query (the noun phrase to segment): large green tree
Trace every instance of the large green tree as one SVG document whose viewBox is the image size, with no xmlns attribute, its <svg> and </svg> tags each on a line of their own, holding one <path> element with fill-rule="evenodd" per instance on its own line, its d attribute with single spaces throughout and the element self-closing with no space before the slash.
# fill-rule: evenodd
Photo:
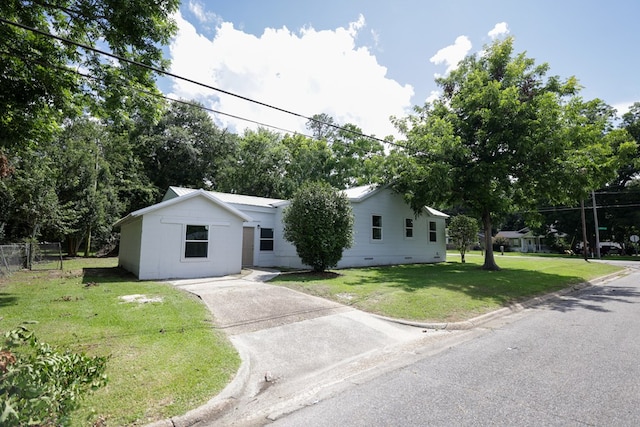
<svg viewBox="0 0 640 427">
<path fill-rule="evenodd" d="M 219 129 L 200 104 L 193 102 L 173 102 L 166 109 L 157 124 L 149 126 L 144 133 L 133 138 L 136 143 L 136 151 L 144 166 L 144 170 L 159 194 L 163 193 L 171 185 L 210 189 L 217 188 L 222 180 L 228 164 L 233 161 L 232 157 L 236 152 L 237 136 L 227 131 Z"/>
<path fill-rule="evenodd" d="M 415 108 L 415 114 L 395 123 L 406 136 L 405 148 L 392 153 L 389 170 L 397 188 L 417 212 L 425 204 L 444 206 L 462 205 L 474 216 L 481 218 L 485 237 L 485 258 L 483 269 L 498 270 L 491 243 L 492 223 L 511 211 L 535 212 L 541 201 L 556 203 L 576 202 L 590 190 L 602 185 L 610 179 L 612 150 L 602 138 L 608 124 L 601 112 L 603 105 L 601 101 L 584 102 L 577 96 L 579 88 L 576 78 L 547 77 L 548 64 L 538 65 L 524 53 L 513 54 L 513 37 L 487 45 L 482 53 L 468 56 L 448 75 L 436 80 L 442 91 L 440 98 L 431 104 Z"/>
<path fill-rule="evenodd" d="M 161 0 L 153 2 L 142 0 L 119 1 L 115 0 L 55 0 L 51 1 L 7 0 L 0 3 L 0 109 L 0 149 L 35 143 L 51 137 L 64 116 L 72 114 L 75 108 L 88 108 L 114 118 L 129 114 L 133 100 L 140 97 L 139 89 L 154 90 L 156 76 L 152 70 L 122 60 L 118 61 L 82 46 L 96 47 L 125 59 L 157 68 L 166 68 L 167 62 L 163 57 L 162 45 L 166 45 L 177 28 L 170 15 L 179 7 L 179 0 Z M 80 74 L 91 76 L 85 79 Z"/>
</svg>

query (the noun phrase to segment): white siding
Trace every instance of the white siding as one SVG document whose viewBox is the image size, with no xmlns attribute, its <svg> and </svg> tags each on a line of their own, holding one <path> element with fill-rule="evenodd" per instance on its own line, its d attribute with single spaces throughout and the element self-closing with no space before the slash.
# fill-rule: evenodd
<svg viewBox="0 0 640 427">
<path fill-rule="evenodd" d="M 151 279 L 192 278 L 233 274 L 241 272 L 241 253 L 243 220 L 221 207 L 202 197 L 197 197 L 145 214 L 143 218 L 141 240 L 141 258 L 138 277 L 143 280 Z M 186 225 L 207 225 L 209 230 L 208 258 L 184 258 L 184 245 Z"/>
<path fill-rule="evenodd" d="M 382 189 L 364 200 L 352 202 L 354 217 L 354 242 L 351 248 L 344 251 L 342 259 L 338 264 L 338 268 L 365 266 L 441 262 L 446 260 L 445 218 L 427 215 L 426 211 L 416 219 L 413 212 L 400 196 L 387 189 Z M 296 253 L 294 246 L 283 239 L 282 208 L 278 208 L 276 214 L 275 251 L 275 264 L 268 265 L 296 268 L 304 267 Z M 376 241 L 371 238 L 372 228 L 371 219 L 372 215 L 382 215 L 382 240 Z M 413 218 L 413 238 L 405 238 L 405 218 Z M 429 221 L 435 221 L 437 235 L 436 242 L 429 242 Z M 263 266 L 268 264 L 255 264 Z"/>
</svg>

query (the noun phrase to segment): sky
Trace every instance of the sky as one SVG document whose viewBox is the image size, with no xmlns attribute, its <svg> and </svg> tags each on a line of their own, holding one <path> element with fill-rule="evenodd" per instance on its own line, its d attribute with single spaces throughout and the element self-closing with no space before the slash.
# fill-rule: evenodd
<svg viewBox="0 0 640 427">
<path fill-rule="evenodd" d="M 514 36 L 514 53 L 524 52 L 538 64 L 549 63 L 548 76 L 577 77 L 583 88 L 580 94 L 585 100 L 599 98 L 623 113 L 635 102 L 640 102 L 640 30 L 637 23 L 640 16 L 640 1 L 634 0 L 352 0 L 183 0 L 180 10 L 174 17 L 180 29 L 165 52 L 172 62 L 170 72 L 203 84 L 197 85 L 180 79 L 163 78 L 158 81 L 160 89 L 171 97 L 200 101 L 208 108 L 288 131 L 308 134 L 305 117 L 325 112 L 339 124 L 354 123 L 366 134 L 382 138 L 390 135 L 401 138 L 389 117 L 405 117 L 412 108 L 438 96 L 439 88 L 434 79 L 448 73 L 467 55 L 479 53 L 494 40 Z M 220 114 L 212 114 L 216 124 L 239 133 L 259 125 Z M 247 100 L 252 100 L 294 113 L 290 114 Z M 244 99 L 216 91 L 203 85 L 238 95 Z"/>
</svg>

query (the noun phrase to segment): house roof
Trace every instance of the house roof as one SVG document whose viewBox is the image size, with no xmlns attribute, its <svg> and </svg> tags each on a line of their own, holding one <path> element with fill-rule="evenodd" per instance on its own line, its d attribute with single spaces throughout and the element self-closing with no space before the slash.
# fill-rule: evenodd
<svg viewBox="0 0 640 427">
<path fill-rule="evenodd" d="M 196 191 L 205 191 L 225 203 L 230 203 L 250 206 L 265 207 L 273 207 L 287 200 L 268 198 L 253 196 L 249 196 L 237 194 L 200 190 L 171 186 L 168 192 L 172 191 L 176 196 L 181 197 Z M 168 199 L 166 195 L 164 199 Z"/>
<path fill-rule="evenodd" d="M 164 200 L 170 200 L 174 197 L 179 198 L 197 191 L 204 191 L 225 203 L 229 203 L 249 206 L 264 207 L 277 207 L 289 204 L 288 200 L 261 197 L 201 190 L 171 186 L 165 196 Z M 360 202 L 370 197 L 388 186 L 381 186 L 374 184 L 367 185 L 350 188 L 342 191 L 350 201 L 355 203 Z M 430 207 L 423 208 L 429 216 L 436 217 L 448 218 L 449 215 Z"/>
<path fill-rule="evenodd" d="M 177 204 L 182 203 L 186 200 L 197 197 L 202 197 L 219 206 L 236 216 L 237 216 L 245 221 L 252 221 L 252 218 L 217 197 L 211 192 L 200 189 L 198 190 L 192 190 L 184 193 L 178 197 L 167 199 L 161 202 L 133 212 L 118 221 L 114 224 L 114 227 L 118 227 L 136 218 L 163 208 Z"/>
</svg>

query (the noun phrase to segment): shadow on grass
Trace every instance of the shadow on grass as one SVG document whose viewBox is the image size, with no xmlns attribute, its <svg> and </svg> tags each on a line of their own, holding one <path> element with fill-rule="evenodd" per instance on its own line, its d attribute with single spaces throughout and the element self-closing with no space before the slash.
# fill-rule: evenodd
<svg viewBox="0 0 640 427">
<path fill-rule="evenodd" d="M 82 283 L 86 285 L 104 283 L 112 283 L 138 281 L 138 279 L 131 273 L 120 267 L 100 267 L 86 268 L 86 267 L 82 269 L 82 276 L 83 278 Z"/>
<path fill-rule="evenodd" d="M 0 292 L 0 307 L 9 306 L 14 305 L 17 300 L 17 297 L 16 297 L 11 294 L 3 292 Z"/>
<path fill-rule="evenodd" d="M 522 301 L 531 297 L 559 290 L 584 281 L 580 276 L 560 275 L 515 268 L 504 269 L 499 271 L 490 271 L 482 270 L 477 264 L 447 263 L 445 264 L 417 265 L 407 265 L 388 267 L 381 269 L 370 269 L 373 274 L 348 282 L 349 285 L 357 286 L 366 284 L 377 283 L 399 288 L 406 292 L 413 292 L 431 288 L 463 293 L 474 299 L 490 299 L 503 305 Z"/>
<path fill-rule="evenodd" d="M 491 301 L 497 305 L 504 306 L 526 301 L 534 297 L 561 290 L 586 281 L 581 277 L 572 273 L 560 274 L 509 267 L 499 271 L 483 271 L 478 264 L 448 262 L 436 264 L 417 264 L 354 269 L 355 274 L 350 274 L 349 269 L 337 270 L 343 274 L 338 280 L 342 281 L 346 287 L 374 287 L 378 284 L 382 287 L 399 289 L 409 294 L 419 292 L 423 295 L 431 289 L 436 293 L 443 291 L 464 294 L 475 300 Z M 329 278 L 298 274 L 288 278 L 280 276 L 277 281 L 297 281 L 312 285 L 326 284 Z M 582 302 L 575 301 L 572 306 L 604 311 L 597 306 L 587 302 L 589 298 L 596 301 L 597 297 L 585 294 Z M 628 289 L 625 294 L 630 297 L 635 297 L 634 291 Z M 616 297 L 623 297 L 625 292 L 619 291 Z"/>
</svg>

